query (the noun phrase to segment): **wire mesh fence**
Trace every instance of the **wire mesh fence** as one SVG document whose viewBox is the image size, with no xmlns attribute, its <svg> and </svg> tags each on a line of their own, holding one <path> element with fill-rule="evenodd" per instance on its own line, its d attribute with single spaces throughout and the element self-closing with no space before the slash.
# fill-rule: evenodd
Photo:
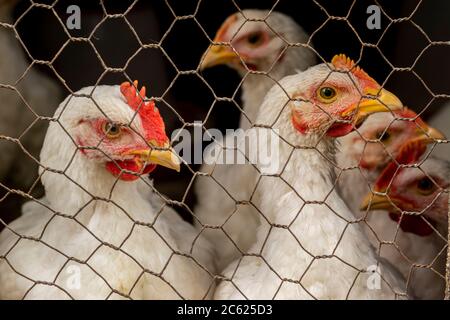
<svg viewBox="0 0 450 320">
<path fill-rule="evenodd" d="M 450 299 L 450 251 L 448 248 L 447 252 L 447 256 L 446 273 L 446 288 L 445 299 L 448 300 Z M 450 196 L 449 198 L 449 204 L 450 202 Z M 449 220 L 450 218 L 450 212 L 449 214 Z M 449 232 L 448 234 L 450 234 Z"/>
<path fill-rule="evenodd" d="M 448 299 L 450 282 L 448 236 L 450 170 L 445 126 L 434 127 L 450 104 L 434 111 L 436 105 L 450 97 L 446 90 L 421 72 L 421 62 L 428 66 L 430 50 L 449 47 L 447 38 L 435 40 L 418 19 L 424 1 L 416 1 L 403 16 L 382 1 L 349 1 L 342 6 L 311 0 L 303 14 L 313 23 L 306 28 L 300 19 L 291 18 L 298 4 L 277 0 L 256 9 L 233 0 L 221 4 L 227 11 L 223 21 L 212 15 L 221 6 L 200 0 L 191 3 L 188 11 L 167 0 L 149 6 L 137 0 L 116 4 L 100 0 L 95 15 L 80 4 L 57 1 L 4 1 L 0 3 L 0 96 L 4 106 L 0 112 L 0 190 L 0 299 L 64 298 L 71 299 L 355 299 L 389 298 Z M 393 45 L 403 34 L 388 38 L 396 26 L 407 23 L 425 42 L 411 52 L 408 62 L 394 61 Z M 50 47 L 41 47 L 31 31 L 37 10 L 52 21 Z M 399 74 L 409 74 L 422 90 L 406 89 L 408 108 L 399 105 L 404 95 Z M 196 27 L 198 38 L 173 36 L 186 28 L 185 21 Z M 337 43 L 340 31 L 325 31 L 338 22 L 344 27 L 342 43 Z M 226 74 L 219 64 L 234 69 L 239 76 Z M 195 96 L 192 101 L 182 100 L 183 95 Z M 90 52 L 89 56 L 77 49 L 83 47 Z M 165 10 L 166 21 L 157 14 Z M 354 61 L 339 53 L 351 54 Z"/>
</svg>

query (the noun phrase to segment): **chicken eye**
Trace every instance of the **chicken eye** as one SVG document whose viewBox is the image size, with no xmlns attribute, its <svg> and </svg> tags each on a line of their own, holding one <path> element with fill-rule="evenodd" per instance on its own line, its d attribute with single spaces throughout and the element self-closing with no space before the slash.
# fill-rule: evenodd
<svg viewBox="0 0 450 320">
<path fill-rule="evenodd" d="M 377 133 L 376 138 L 378 140 L 383 143 L 385 143 L 391 138 L 391 134 L 387 131 L 386 132 L 382 131 L 381 131 Z"/>
<path fill-rule="evenodd" d="M 106 122 L 103 126 L 103 131 L 108 138 L 116 138 L 121 135 L 122 130 L 121 125 L 113 122 Z"/>
<path fill-rule="evenodd" d="M 254 47 L 261 45 L 264 39 L 263 34 L 260 32 L 255 32 L 247 36 L 246 40 L 248 44 Z"/>
<path fill-rule="evenodd" d="M 335 89 L 331 87 L 321 87 L 318 91 L 319 97 L 325 102 L 330 103 L 335 100 L 337 93 Z"/>
<path fill-rule="evenodd" d="M 434 192 L 436 188 L 435 184 L 433 182 L 430 178 L 426 177 L 424 178 L 423 178 L 418 181 L 416 186 L 418 191 L 422 194 L 424 195 L 428 195 Z"/>
</svg>

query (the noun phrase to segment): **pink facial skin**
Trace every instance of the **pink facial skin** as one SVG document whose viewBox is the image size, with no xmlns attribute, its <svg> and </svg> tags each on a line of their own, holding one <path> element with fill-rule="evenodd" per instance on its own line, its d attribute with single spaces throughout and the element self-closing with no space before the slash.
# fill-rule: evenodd
<svg viewBox="0 0 450 320">
<path fill-rule="evenodd" d="M 90 134 L 84 134 L 82 139 L 80 136 L 78 139 L 79 150 L 86 156 L 94 161 L 105 162 L 106 169 L 115 176 L 125 181 L 133 181 L 139 178 L 140 174 L 147 174 L 154 170 L 156 166 L 143 164 L 138 157 L 127 155 L 131 150 L 144 150 L 149 148 L 145 140 L 127 126 L 117 124 L 120 128 L 120 136 L 116 137 L 109 137 L 104 128 L 111 121 L 102 118 L 82 121 L 79 125 L 83 127 L 83 132 L 87 132 Z M 122 171 L 122 169 L 132 172 L 129 173 Z"/>
<path fill-rule="evenodd" d="M 247 68 L 253 71 L 265 71 L 276 59 L 279 64 L 283 59 L 284 53 L 287 46 L 280 37 L 282 34 L 276 35 L 265 22 L 247 22 L 242 27 L 237 15 L 232 15 L 225 21 L 217 33 L 214 41 L 219 42 L 230 43 L 233 48 L 241 58 L 236 57 L 231 66 L 244 71 Z M 245 66 L 240 63 L 240 59 L 245 63 Z"/>
<path fill-rule="evenodd" d="M 156 165 L 144 162 L 138 155 L 130 155 L 130 152 L 138 150 L 151 150 L 152 147 L 162 147 L 167 146 L 169 140 L 165 132 L 164 122 L 158 110 L 153 102 L 144 101 L 145 95 L 145 87 L 143 87 L 139 93 L 136 91 L 137 81 L 132 85 L 128 82 L 121 84 L 120 89 L 124 98 L 124 102 L 138 115 L 142 129 L 140 133 L 135 129 L 131 129 L 130 124 L 115 123 L 106 118 L 87 119 L 79 122 L 79 135 L 76 140 L 80 151 L 87 157 L 95 161 L 100 162 L 105 164 L 105 168 L 112 174 L 122 180 L 127 181 L 134 181 L 141 175 L 151 173 L 156 167 Z"/>
<path fill-rule="evenodd" d="M 443 175 L 437 175 L 432 171 L 436 170 L 430 166 L 440 166 L 437 160 L 431 159 L 424 169 L 414 168 L 401 168 L 392 182 L 390 190 L 388 194 L 390 198 L 400 210 L 407 212 L 415 212 L 420 213 L 434 225 L 443 224 L 447 224 L 448 214 L 448 195 L 445 191 L 450 185 L 450 181 L 441 178 Z M 429 229 L 429 227 L 421 217 L 417 216 L 416 217 L 410 216 L 412 218 L 417 218 L 421 225 L 426 225 L 420 229 Z M 432 233 L 432 229 L 428 232 Z"/>
<path fill-rule="evenodd" d="M 390 217 L 394 220 L 400 223 L 401 228 L 406 232 L 411 232 L 421 236 L 431 235 L 434 231 L 430 225 L 435 226 L 442 225 L 446 226 L 448 217 L 448 189 L 450 185 L 449 168 L 449 163 L 442 160 L 430 157 L 423 161 L 420 160 L 424 156 L 426 149 L 426 141 L 420 142 L 416 141 L 406 144 L 400 151 L 395 161 L 391 162 L 385 169 L 375 183 L 374 190 L 382 193 L 386 193 L 390 200 L 394 205 Z M 403 212 L 417 214 L 415 215 L 400 214 Z M 418 164 L 418 167 L 404 166 Z"/>
<path fill-rule="evenodd" d="M 332 60 L 330 65 L 330 70 L 305 85 L 306 89 L 300 89 L 296 95 L 291 99 L 298 100 L 293 102 L 294 107 L 293 112 L 293 125 L 302 134 L 319 130 L 323 130 L 329 137 L 339 137 L 344 136 L 356 129 L 356 127 L 367 115 L 360 117 L 360 107 L 366 103 L 375 103 L 373 98 L 368 97 L 378 94 L 382 89 L 380 85 L 350 59 L 343 55 L 336 55 Z M 387 90 L 383 92 L 387 95 Z"/>
<path fill-rule="evenodd" d="M 345 151 L 361 168 L 370 171 L 381 171 L 389 162 L 395 158 L 399 150 L 404 143 L 423 135 L 428 126 L 422 121 L 418 115 L 405 107 L 405 109 L 391 113 L 381 113 L 370 116 L 358 130 L 358 134 L 354 134 Z"/>
</svg>

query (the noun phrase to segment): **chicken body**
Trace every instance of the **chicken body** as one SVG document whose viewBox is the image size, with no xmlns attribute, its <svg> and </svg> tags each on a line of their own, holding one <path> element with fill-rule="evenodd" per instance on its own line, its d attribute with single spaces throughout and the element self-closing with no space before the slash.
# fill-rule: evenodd
<svg viewBox="0 0 450 320">
<path fill-rule="evenodd" d="M 225 269 L 224 274 L 227 279 L 220 283 L 215 294 L 215 299 L 314 299 L 389 299 L 404 294 L 404 284 L 401 277 L 390 265 L 378 260 L 374 251 L 359 225 L 352 223 L 355 218 L 335 189 L 335 177 L 332 163 L 335 151 L 334 136 L 344 134 L 353 127 L 345 125 L 328 123 L 329 118 L 348 111 L 345 101 L 354 107 L 352 93 L 358 95 L 351 87 L 350 79 L 341 73 L 330 73 L 329 66 L 323 64 L 311 68 L 302 73 L 284 78 L 281 82 L 283 89 L 275 85 L 266 97 L 257 120 L 262 127 L 249 129 L 250 145 L 258 144 L 252 137 L 259 137 L 262 131 L 277 132 L 280 156 L 271 158 L 272 163 L 278 163 L 277 167 L 271 167 L 268 172 L 258 167 L 259 172 L 253 178 L 257 187 L 250 200 L 259 212 L 260 225 L 257 230 L 257 240 L 249 250 L 249 254 L 235 261 Z M 345 104 L 328 105 L 324 117 L 320 116 L 323 106 L 316 108 L 315 92 L 322 92 L 321 85 L 328 90 L 327 83 L 338 83 L 346 94 L 339 93 L 337 98 Z M 375 290 L 372 282 L 379 273 L 378 281 Z M 333 109 L 340 105 L 340 111 Z M 297 98 L 301 101 L 291 101 Z"/>
<path fill-rule="evenodd" d="M 168 139 L 164 132 L 164 126 L 157 110 L 151 103 L 136 116 L 136 111 L 128 105 L 118 86 L 97 86 L 83 89 L 61 103 L 55 116 L 59 120 L 50 124 L 41 155 L 41 174 L 46 193 L 45 198 L 28 203 L 23 208 L 23 216 L 11 223 L 0 235 L 0 299 L 120 299 L 124 298 L 143 299 L 176 299 L 180 298 L 203 299 L 211 293 L 213 283 L 209 272 L 213 272 L 213 262 L 211 258 L 211 248 L 192 226 L 182 220 L 154 190 L 150 181 L 138 173 L 152 171 L 157 163 L 175 168 L 177 164 L 174 158 L 167 158 L 167 151 L 153 151 L 148 157 L 148 141 L 154 146 L 167 144 Z M 90 99 L 78 95 L 91 95 L 102 111 Z M 145 162 L 139 160 L 140 154 L 145 155 Z M 103 131 L 106 126 L 109 132 Z M 111 159 L 118 163 L 112 164 Z"/>
<path fill-rule="evenodd" d="M 343 198 L 357 218 L 361 220 L 361 224 L 373 246 L 377 249 L 378 254 L 398 268 L 406 279 L 409 279 L 408 288 L 412 296 L 422 299 L 442 299 L 444 281 L 437 273 L 430 269 L 411 267 L 415 265 L 429 265 L 438 257 L 436 264 L 438 270 L 442 270 L 442 257 L 441 253 L 443 244 L 437 235 L 430 235 L 426 237 L 399 229 L 397 222 L 391 218 L 388 212 L 384 211 L 380 212 L 376 211 L 367 212 L 360 209 L 362 199 L 369 193 L 379 175 L 387 164 L 396 157 L 402 145 L 413 140 L 437 139 L 442 138 L 438 132 L 424 123 L 419 119 L 411 122 L 417 115 L 408 109 L 393 113 L 383 113 L 371 115 L 358 130 L 340 139 L 340 149 L 337 155 L 337 170 L 339 191 Z"/>
<path fill-rule="evenodd" d="M 260 106 L 269 89 L 285 76 L 307 68 L 316 62 L 312 50 L 301 46 L 289 48 L 289 44 L 308 42 L 308 36 L 294 20 L 284 14 L 274 11 L 270 13 L 266 10 L 244 10 L 229 17 L 217 33 L 215 42 L 229 42 L 239 56 L 229 47 L 221 46 L 212 46 L 204 55 L 201 68 L 205 68 L 220 64 L 226 64 L 237 70 L 242 77 L 242 112 L 239 129 L 249 129 L 255 121 Z M 245 252 L 256 239 L 256 227 L 259 221 L 253 207 L 248 205 L 251 190 L 248 185 L 252 169 L 238 164 L 222 164 L 214 159 L 201 167 L 200 171 L 209 176 L 199 176 L 195 186 L 198 202 L 194 212 L 202 224 L 223 226 L 224 229 L 206 230 L 205 233 L 214 245 L 216 249 L 219 271 L 240 255 L 241 251 Z M 224 140 L 210 145 L 210 149 L 227 146 L 235 149 L 234 136 L 227 136 Z M 249 70 L 266 73 L 253 74 Z"/>
</svg>

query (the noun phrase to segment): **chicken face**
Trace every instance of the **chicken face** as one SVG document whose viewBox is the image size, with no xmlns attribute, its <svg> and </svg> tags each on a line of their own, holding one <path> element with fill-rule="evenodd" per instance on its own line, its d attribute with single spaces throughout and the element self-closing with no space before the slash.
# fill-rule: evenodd
<svg viewBox="0 0 450 320">
<path fill-rule="evenodd" d="M 338 55 L 333 58 L 331 65 L 319 65 L 306 71 L 309 83 L 302 83 L 300 89 L 292 96 L 292 119 L 294 126 L 300 133 L 305 134 L 312 132 L 325 132 L 328 136 L 335 137 L 343 136 L 352 131 L 364 121 L 368 115 L 378 112 L 389 111 L 394 111 L 402 108 L 402 104 L 396 96 L 384 89 L 361 69 L 355 66 L 354 62 L 343 55 Z"/>
<path fill-rule="evenodd" d="M 402 145 L 407 141 L 415 139 L 430 139 L 431 142 L 435 139 L 444 139 L 444 137 L 440 132 L 433 128 L 428 126 L 416 113 L 411 110 L 405 108 L 401 110 L 391 113 L 381 113 L 370 116 L 358 130 L 358 134 L 354 134 L 344 142 L 345 146 L 346 155 L 359 164 L 360 167 L 369 171 L 377 171 L 385 167 L 387 163 L 393 159 Z"/>
<path fill-rule="evenodd" d="M 430 158 L 421 163 L 421 158 L 426 150 L 427 139 L 423 139 L 409 142 L 402 147 L 396 159 L 388 165 L 377 180 L 374 186 L 375 195 L 367 195 L 362 204 L 362 210 L 386 210 L 390 212 L 390 217 L 399 223 L 403 230 L 420 235 L 430 235 L 433 231 L 426 221 L 433 225 L 447 223 L 448 215 L 448 195 L 445 191 L 450 187 L 450 179 L 448 175 L 450 171 L 449 164 L 442 160 Z M 415 215 L 401 215 L 403 212 L 417 214 Z M 406 165 L 416 164 L 420 166 L 399 166 L 399 164 Z"/>
<path fill-rule="evenodd" d="M 296 30 L 298 27 L 290 17 L 277 12 L 272 12 L 256 10 L 244 10 L 243 13 L 238 12 L 227 18 L 218 31 L 214 39 L 214 43 L 226 43 L 223 45 L 211 45 L 207 52 L 204 54 L 200 68 L 203 69 L 221 64 L 225 64 L 244 73 L 248 70 L 261 71 L 268 71 L 275 61 L 281 61 L 288 45 L 287 41 L 298 41 L 295 39 L 284 39 L 287 38 L 293 38 L 293 34 L 303 32 L 300 30 Z M 260 21 L 248 20 L 246 19 L 255 19 Z"/>
<path fill-rule="evenodd" d="M 120 90 L 120 99 L 112 99 L 108 102 L 105 97 L 97 97 L 93 100 L 98 104 L 99 108 L 90 108 L 86 115 L 74 121 L 73 135 L 80 151 L 88 158 L 101 164 L 112 174 L 125 181 L 132 181 L 138 179 L 139 175 L 150 173 L 158 164 L 179 171 L 180 162 L 174 152 L 170 147 L 163 120 L 153 101 L 144 101 L 146 92 L 144 87 L 136 93 L 137 81 L 132 85 L 127 82 L 116 88 Z"/>
</svg>

